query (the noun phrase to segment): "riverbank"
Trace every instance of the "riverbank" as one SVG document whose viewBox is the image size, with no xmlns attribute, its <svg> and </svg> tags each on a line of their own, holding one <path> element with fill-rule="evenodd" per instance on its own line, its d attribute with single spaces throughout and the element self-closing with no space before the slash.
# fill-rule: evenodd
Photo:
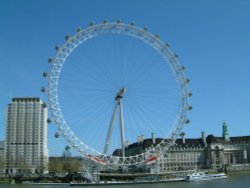
<svg viewBox="0 0 250 188">
<path fill-rule="evenodd" d="M 250 183 L 250 175 L 233 175 L 226 179 L 216 180 L 212 181 L 192 182 L 180 182 L 153 184 L 123 185 L 125 186 L 117 185 L 104 185 L 98 186 L 100 188 L 153 188 L 151 187 L 158 188 L 209 188 L 220 188 L 224 187 L 229 188 L 233 188 L 238 187 L 245 188 L 249 187 Z M 13 185 L 9 184 L 0 184 L 0 188 L 70 188 L 69 184 L 17 184 Z M 86 186 L 86 188 L 92 188 L 90 187 L 92 186 Z M 78 188 L 82 187 L 84 186 L 78 186 L 80 187 Z M 96 187 L 95 185 L 91 187 Z"/>
<path fill-rule="evenodd" d="M 1 174 L 0 177 L 0 183 L 9 183 L 10 182 L 10 178 L 7 176 L 3 174 Z"/>
<path fill-rule="evenodd" d="M 17 175 L 11 175 L 13 176 L 5 175 L 1 175 L 0 179 L 0 183 L 9 183 L 14 182 L 18 184 L 23 183 L 34 183 L 39 184 L 37 183 L 48 184 L 69 184 L 72 180 L 74 177 L 74 175 L 72 174 L 67 175 L 63 176 L 59 176 L 43 175 L 29 175 L 19 174 Z"/>
<path fill-rule="evenodd" d="M 234 171 L 229 171 L 228 174 L 231 175 L 249 175 L 250 177 L 250 170 L 242 170 L 238 171 L 236 170 Z"/>
<path fill-rule="evenodd" d="M 64 176 L 60 176 L 52 175 L 54 176 L 48 175 L 22 175 L 10 176 L 2 174 L 1 173 L 0 179 L 0 183 L 3 184 L 9 184 L 14 180 L 15 183 L 24 183 L 33 184 L 31 183 L 38 184 L 68 184 L 74 180 L 79 181 L 81 181 L 80 177 L 76 176 L 76 174 L 69 174 Z M 250 169 L 240 170 L 234 169 L 228 171 L 228 175 L 231 177 L 244 175 L 250 177 Z M 207 172 L 211 173 L 215 171 L 208 170 Z"/>
</svg>

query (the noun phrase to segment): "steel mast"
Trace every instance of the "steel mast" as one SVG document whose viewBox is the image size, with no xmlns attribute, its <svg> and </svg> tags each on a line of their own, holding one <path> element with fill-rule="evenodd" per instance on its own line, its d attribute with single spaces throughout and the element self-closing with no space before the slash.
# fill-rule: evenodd
<svg viewBox="0 0 250 188">
<path fill-rule="evenodd" d="M 121 141 L 122 157 L 125 157 L 125 150 L 124 133 L 124 124 L 123 113 L 122 100 L 124 93 L 125 95 L 126 90 L 127 89 L 123 87 L 123 88 L 119 90 L 115 97 L 116 103 L 112 117 L 110 122 L 108 131 L 104 147 L 103 153 L 106 154 L 107 154 L 113 129 L 114 125 L 115 117 L 116 116 L 116 112 L 118 109 L 119 106 L 119 111 L 120 111 L 119 115 L 120 121 L 120 135 Z"/>
</svg>

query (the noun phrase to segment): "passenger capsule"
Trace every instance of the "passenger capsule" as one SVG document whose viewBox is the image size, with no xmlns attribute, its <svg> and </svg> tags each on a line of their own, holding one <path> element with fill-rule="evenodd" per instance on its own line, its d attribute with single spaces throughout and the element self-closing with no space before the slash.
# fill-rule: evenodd
<svg viewBox="0 0 250 188">
<path fill-rule="evenodd" d="M 190 97 L 193 95 L 192 92 L 189 92 L 188 95 Z"/>
<path fill-rule="evenodd" d="M 49 124 L 53 123 L 52 122 L 52 121 L 49 117 L 47 120 L 48 125 Z"/>
<path fill-rule="evenodd" d="M 66 147 L 65 145 L 65 150 L 68 151 L 70 150 L 70 146 L 68 144 Z"/>
<path fill-rule="evenodd" d="M 69 35 L 68 35 L 67 36 L 66 34 L 65 39 L 67 42 L 70 37 Z"/>
<path fill-rule="evenodd" d="M 90 27 L 94 25 L 94 22 L 92 20 L 89 25 Z"/>
<path fill-rule="evenodd" d="M 109 23 L 108 22 L 108 20 L 106 18 L 104 21 L 103 19 L 103 24 Z"/>
<path fill-rule="evenodd" d="M 144 27 L 143 30 L 146 31 L 148 30 L 147 27 Z"/>
<path fill-rule="evenodd" d="M 57 132 L 57 134 L 56 132 L 54 136 L 56 137 L 54 138 L 59 138 L 60 136 L 61 135 Z"/>
<path fill-rule="evenodd" d="M 156 34 L 155 35 L 155 36 L 158 40 L 160 37 L 160 36 Z"/>
<path fill-rule="evenodd" d="M 48 75 L 48 73 L 47 72 L 43 72 L 42 76 L 45 77 L 49 76 Z"/>
<path fill-rule="evenodd" d="M 78 33 L 82 31 L 81 27 L 78 27 L 76 31 Z"/>
<path fill-rule="evenodd" d="M 48 63 L 52 63 L 53 60 L 50 56 L 48 59 Z"/>
<path fill-rule="evenodd" d="M 174 54 L 175 58 L 178 58 L 178 54 Z"/>
<path fill-rule="evenodd" d="M 118 19 L 116 23 L 119 24 L 122 22 L 120 19 L 119 20 Z"/>
<path fill-rule="evenodd" d="M 184 137 L 185 136 L 185 132 L 181 132 L 179 135 L 179 136 Z"/>
<path fill-rule="evenodd" d="M 164 44 L 166 45 L 164 46 L 169 47 L 169 44 L 167 43 Z"/>
<path fill-rule="evenodd" d="M 46 92 L 46 88 L 45 87 L 41 87 L 41 92 Z"/>
<path fill-rule="evenodd" d="M 189 111 L 193 109 L 193 107 L 192 106 L 188 106 L 188 109 Z"/>
<path fill-rule="evenodd" d="M 186 79 L 186 83 L 190 83 L 190 80 L 188 79 Z"/>
<path fill-rule="evenodd" d="M 42 106 L 43 108 L 47 108 L 47 104 L 45 103 L 43 103 Z"/>
<path fill-rule="evenodd" d="M 189 118 L 188 120 L 187 118 L 185 121 L 185 124 L 189 124 L 190 122 Z"/>
<path fill-rule="evenodd" d="M 60 50 L 60 46 L 56 45 L 55 48 L 56 51 L 59 51 Z"/>
<path fill-rule="evenodd" d="M 135 22 L 131 22 L 130 24 L 131 26 L 135 26 Z"/>
</svg>

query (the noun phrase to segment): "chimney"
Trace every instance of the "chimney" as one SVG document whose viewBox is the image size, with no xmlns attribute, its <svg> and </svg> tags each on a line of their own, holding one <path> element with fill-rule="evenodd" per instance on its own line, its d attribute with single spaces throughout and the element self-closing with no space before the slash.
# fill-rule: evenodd
<svg viewBox="0 0 250 188">
<path fill-rule="evenodd" d="M 141 135 L 141 144 L 143 142 L 145 138 L 144 135 Z"/>
<path fill-rule="evenodd" d="M 141 141 L 141 136 L 137 136 L 137 144 L 139 145 Z"/>
<path fill-rule="evenodd" d="M 201 137 L 203 145 L 206 147 L 207 147 L 207 145 L 205 133 L 203 130 L 201 133 Z"/>
<path fill-rule="evenodd" d="M 185 132 L 181 132 L 180 135 L 182 139 L 182 143 L 185 144 L 186 143 L 185 138 Z"/>
<path fill-rule="evenodd" d="M 125 143 L 125 147 L 127 147 L 131 144 L 130 143 L 128 139 Z"/>
<path fill-rule="evenodd" d="M 156 142 L 156 137 L 155 133 L 152 133 L 152 144 L 155 144 Z"/>
<path fill-rule="evenodd" d="M 182 138 L 182 143 L 185 144 L 186 143 L 185 136 L 185 134 Z"/>
</svg>

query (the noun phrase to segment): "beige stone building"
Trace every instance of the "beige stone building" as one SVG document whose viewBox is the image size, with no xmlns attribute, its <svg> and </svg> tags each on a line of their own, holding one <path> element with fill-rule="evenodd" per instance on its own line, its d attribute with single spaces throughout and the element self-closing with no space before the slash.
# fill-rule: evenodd
<svg viewBox="0 0 250 188">
<path fill-rule="evenodd" d="M 185 139 L 185 137 L 176 140 L 176 143 L 166 151 L 164 157 L 159 160 L 153 165 L 145 168 L 146 171 L 151 171 L 159 173 L 170 172 L 193 170 L 205 169 L 224 170 L 238 168 L 250 167 L 250 136 L 229 137 L 226 124 L 223 122 L 223 130 L 222 137 L 217 137 L 212 135 L 206 136 L 203 131 L 200 138 L 192 139 Z M 160 142 L 162 139 L 158 138 L 156 139 L 152 138 L 139 141 L 141 142 L 134 143 L 128 146 L 125 151 L 127 156 L 134 155 L 144 152 L 148 148 Z"/>
</svg>

